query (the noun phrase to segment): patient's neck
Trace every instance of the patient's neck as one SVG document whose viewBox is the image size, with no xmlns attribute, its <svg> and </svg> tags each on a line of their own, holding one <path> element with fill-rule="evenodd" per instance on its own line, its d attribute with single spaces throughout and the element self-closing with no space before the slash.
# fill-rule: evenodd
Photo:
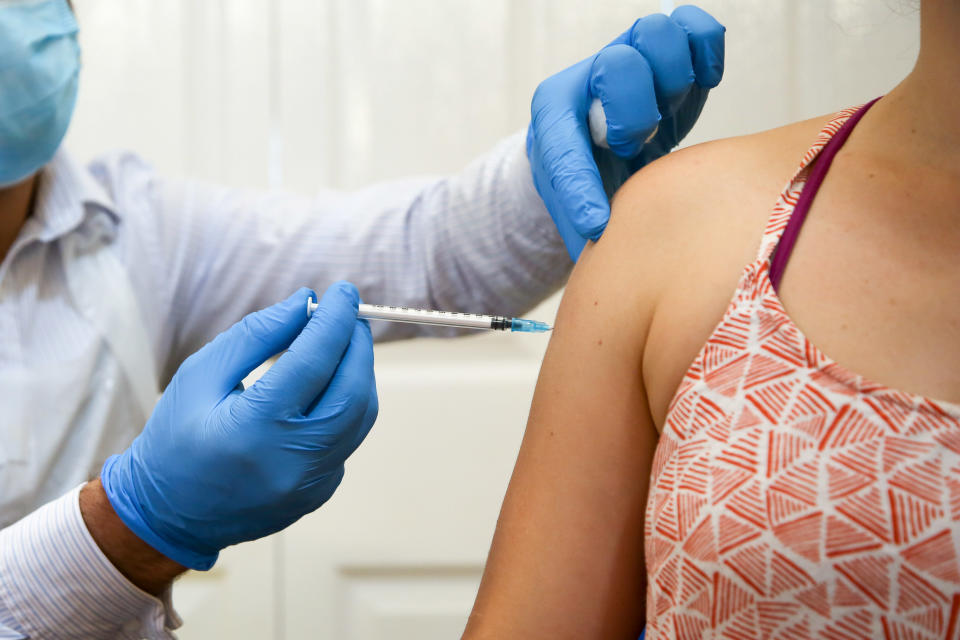
<svg viewBox="0 0 960 640">
<path fill-rule="evenodd" d="M 892 152 L 899 150 L 905 155 L 904 159 L 920 164 L 937 165 L 960 172 L 960 98 L 960 4 L 954 0 L 924 0 L 921 7 L 921 47 L 914 70 L 877 107 L 876 118 L 885 117 L 889 126 L 887 140 Z"/>
<path fill-rule="evenodd" d="M 4 260 L 7 254 L 20 232 L 31 212 L 36 188 L 38 180 L 36 174 L 28 179 L 15 185 L 0 189 L 0 263 Z"/>
</svg>

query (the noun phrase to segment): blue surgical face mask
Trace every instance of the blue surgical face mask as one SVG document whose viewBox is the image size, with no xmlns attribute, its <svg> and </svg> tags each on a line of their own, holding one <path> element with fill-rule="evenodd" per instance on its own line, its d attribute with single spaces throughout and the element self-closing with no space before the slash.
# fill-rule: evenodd
<svg viewBox="0 0 960 640">
<path fill-rule="evenodd" d="M 76 37 L 78 27 L 72 11 L 65 0 L 0 0 L 0 187 L 11 185 L 30 177 L 52 158 L 65 135 L 76 101 L 80 63 L 80 52 Z"/>
</svg>

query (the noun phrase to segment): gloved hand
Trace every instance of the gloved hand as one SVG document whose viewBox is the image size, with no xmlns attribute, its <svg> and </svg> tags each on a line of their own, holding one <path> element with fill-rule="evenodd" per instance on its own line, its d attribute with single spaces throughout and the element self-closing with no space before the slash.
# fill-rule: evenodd
<svg viewBox="0 0 960 640">
<path fill-rule="evenodd" d="M 312 292 L 305 288 L 279 304 L 249 315 L 186 360 L 175 375 L 142 432 L 123 454 L 109 458 L 102 468 L 101 481 L 114 511 L 137 536 L 171 559 L 193 569 L 210 569 L 223 547 L 279 531 L 329 500 L 343 477 L 345 460 L 361 443 L 377 417 L 378 403 L 374 379 L 372 340 L 367 322 L 357 319 L 359 298 L 353 285 L 339 282 L 328 289 L 308 322 L 305 303 Z M 269 357 L 285 349 L 275 365 L 246 391 L 240 381 Z"/>
<path fill-rule="evenodd" d="M 576 260 L 588 239 L 598 240 L 610 217 L 608 197 L 636 171 L 671 150 L 693 127 L 707 98 L 708 90 L 719 84 L 723 72 L 725 28 L 704 11 L 689 5 L 679 7 L 668 17 L 660 13 L 640 19 L 630 29 L 596 54 L 541 82 L 533 97 L 526 147 L 535 185 L 555 223 L 572 259 Z M 601 139 L 592 145 L 590 128 Z M 600 104 L 590 108 L 596 98 Z"/>
</svg>

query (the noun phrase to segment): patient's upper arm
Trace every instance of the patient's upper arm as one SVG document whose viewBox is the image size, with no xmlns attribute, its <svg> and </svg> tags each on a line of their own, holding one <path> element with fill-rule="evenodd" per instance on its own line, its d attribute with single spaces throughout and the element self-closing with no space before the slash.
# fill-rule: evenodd
<svg viewBox="0 0 960 640">
<path fill-rule="evenodd" d="M 644 339 L 655 302 L 658 255 L 665 250 L 651 239 L 669 231 L 659 227 L 657 210 L 635 211 L 636 196 L 615 201 L 613 218 L 601 241 L 585 250 L 568 285 L 539 378 L 523 443 L 502 509 L 485 574 L 466 636 L 474 638 L 535 638 L 638 637 L 643 622 L 645 579 L 643 556 L 643 519 L 651 461 L 658 436 L 649 414 L 641 372 Z M 646 203 L 656 209 L 652 196 Z"/>
<path fill-rule="evenodd" d="M 810 121 L 750 137 L 713 142 L 669 154 L 633 176 L 614 199 L 612 220 L 601 240 L 584 251 L 568 285 L 539 378 L 523 443 L 501 512 L 485 574 L 466 635 L 471 638 L 638 638 L 645 607 L 645 571 L 643 559 L 643 520 L 652 459 L 658 437 L 650 409 L 661 422 L 679 380 L 727 306 L 743 266 L 751 260 L 779 188 L 822 123 Z"/>
</svg>

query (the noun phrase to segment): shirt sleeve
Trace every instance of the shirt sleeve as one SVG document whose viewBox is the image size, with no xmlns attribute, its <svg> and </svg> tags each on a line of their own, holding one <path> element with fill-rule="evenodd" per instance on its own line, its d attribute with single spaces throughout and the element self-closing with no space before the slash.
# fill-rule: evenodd
<svg viewBox="0 0 960 640">
<path fill-rule="evenodd" d="M 337 279 L 354 282 L 366 302 L 502 315 L 520 315 L 558 289 L 573 267 L 556 228 L 533 185 L 522 133 L 508 138 L 456 176 L 441 178 L 418 178 L 384 183 L 349 192 L 325 190 L 309 197 L 282 192 L 256 192 L 212 186 L 191 181 L 154 179 L 147 187 L 152 204 L 151 216 L 123 220 L 134 230 L 135 241 L 128 245 L 128 261 L 151 261 L 158 281 L 142 288 L 151 292 L 149 307 L 163 318 L 166 337 L 158 351 L 161 378 L 167 380 L 182 360 L 244 314 L 283 299 L 301 285 L 321 292 Z M 385 340 L 424 335 L 454 335 L 457 331 L 391 323 L 373 323 L 374 339 Z"/>
<path fill-rule="evenodd" d="M 125 579 L 102 553 L 87 530 L 79 510 L 79 487 L 62 497 L 49 503 L 10 526 L 0 530 L 0 638 L 56 640 L 69 638 L 165 640 L 175 638 L 172 632 L 181 623 L 172 607 L 169 591 L 162 600 L 147 594 Z"/>
</svg>

